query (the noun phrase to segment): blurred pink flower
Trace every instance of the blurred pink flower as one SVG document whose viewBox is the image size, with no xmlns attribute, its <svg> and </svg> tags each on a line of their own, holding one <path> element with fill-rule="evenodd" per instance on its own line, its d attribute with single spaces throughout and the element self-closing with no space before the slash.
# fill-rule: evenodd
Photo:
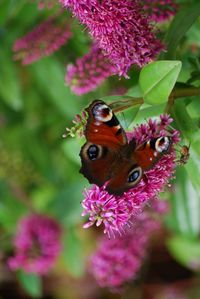
<svg viewBox="0 0 200 299">
<path fill-rule="evenodd" d="M 177 10 L 177 4 L 173 1 L 175 0 L 140 0 L 141 3 L 143 8 L 144 13 L 148 15 L 150 18 L 152 20 L 156 22 L 160 22 L 168 20 L 170 17 L 175 15 Z"/>
<path fill-rule="evenodd" d="M 177 286 L 171 286 L 164 288 L 162 291 L 158 292 L 158 298 L 167 299 L 189 299 L 189 298 L 186 293 L 184 288 L 185 287 L 181 288 Z"/>
<path fill-rule="evenodd" d="M 45 21 L 37 26 L 34 30 L 23 37 L 17 40 L 16 41 L 13 47 L 14 55 L 14 60 L 21 60 L 23 64 L 30 64 L 35 61 L 40 59 L 41 57 L 50 55 L 57 50 L 68 41 L 72 34 L 69 28 L 69 25 L 65 22 L 58 23 L 58 19 L 51 17 Z"/>
<path fill-rule="evenodd" d="M 56 4 L 57 0 L 36 0 L 38 1 L 34 0 L 31 0 L 31 2 L 37 2 L 38 4 L 38 9 L 42 10 L 43 9 L 48 8 L 46 9 L 50 9 Z"/>
<path fill-rule="evenodd" d="M 84 199 L 82 203 L 83 209 L 82 215 L 84 216 L 89 214 L 89 221 L 83 226 L 86 228 L 96 223 L 97 227 L 102 223 L 104 227 L 104 233 L 108 233 L 110 235 L 116 231 L 121 231 L 126 224 L 129 224 L 129 221 L 133 215 L 138 214 L 139 211 L 143 209 L 144 205 L 151 199 L 158 196 L 159 192 L 161 192 L 168 183 L 174 172 L 176 156 L 173 146 L 179 141 L 179 132 L 175 130 L 168 131 L 167 127 L 173 120 L 166 115 L 160 115 L 160 121 L 154 121 L 150 119 L 148 122 L 137 127 L 132 132 L 128 132 L 127 135 L 128 139 L 135 137 L 137 143 L 140 144 L 152 138 L 163 136 L 170 134 L 172 139 L 172 147 L 170 152 L 162 157 L 151 170 L 146 171 L 142 179 L 135 187 L 130 189 L 121 196 L 110 195 L 105 189 L 105 185 L 101 188 L 95 185 L 90 189 L 84 191 Z"/>
<path fill-rule="evenodd" d="M 10 257 L 8 261 L 9 267 L 13 270 L 17 270 L 21 268 L 26 272 L 31 272 L 40 274 L 44 274 L 48 272 L 55 262 L 58 255 L 59 255 L 61 248 L 60 238 L 61 236 L 61 231 L 59 226 L 57 222 L 52 219 L 42 215 L 38 215 L 34 214 L 26 217 L 22 219 L 19 223 L 17 232 L 14 240 L 15 250 L 16 252 L 14 257 Z"/>
<path fill-rule="evenodd" d="M 138 0 L 101 0 L 103 1 L 95 0 L 80 1 L 74 0 L 60 0 L 60 3 L 72 10 L 73 14 L 80 20 L 80 22 L 86 25 L 91 35 L 97 43 L 98 47 L 103 50 L 104 54 L 108 57 L 109 61 L 116 66 L 118 74 L 127 77 L 127 72 L 131 66 L 134 64 L 142 66 L 152 60 L 161 50 L 163 48 L 159 40 L 157 40 L 149 23 L 148 17 L 143 14 L 141 5 Z"/>
<path fill-rule="evenodd" d="M 154 220 L 147 212 L 143 212 L 136 217 L 134 217 L 134 226 L 129 229 L 124 233 L 120 236 L 118 236 L 114 239 L 109 239 L 105 236 L 101 239 L 98 247 L 96 251 L 91 258 L 91 271 L 101 287 L 108 287 L 116 291 L 123 286 L 125 282 L 135 279 L 136 276 L 140 268 L 147 251 L 148 242 L 153 232 L 154 232 L 160 228 L 159 220 Z"/>
<path fill-rule="evenodd" d="M 111 76 L 116 73 L 116 68 L 108 62 L 108 59 L 103 55 L 101 50 L 95 45 L 93 45 L 89 53 L 80 58 L 76 60 L 75 64 L 69 64 L 67 67 L 67 71 L 65 79 L 67 84 L 75 94 L 79 95 L 87 93 L 97 88 L 97 86 L 101 84 L 106 78 Z"/>
</svg>

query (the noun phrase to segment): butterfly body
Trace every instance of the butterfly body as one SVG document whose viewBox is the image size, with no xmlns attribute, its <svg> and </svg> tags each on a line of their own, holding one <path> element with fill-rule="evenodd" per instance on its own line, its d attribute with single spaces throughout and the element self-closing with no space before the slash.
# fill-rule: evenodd
<svg viewBox="0 0 200 299">
<path fill-rule="evenodd" d="M 126 134 L 110 107 L 105 102 L 98 100 L 94 100 L 86 110 L 88 113 L 88 118 L 84 133 L 86 138 L 86 142 L 81 149 L 80 155 L 82 164 L 80 171 L 88 180 L 90 183 L 94 183 L 101 187 L 106 183 L 106 190 L 111 194 L 120 195 L 132 188 L 142 179 L 144 171 L 146 171 L 150 169 L 157 163 L 164 153 L 168 153 L 171 147 L 171 140 L 169 136 L 153 138 L 141 144 L 137 145 L 135 138 L 128 141 Z"/>
</svg>

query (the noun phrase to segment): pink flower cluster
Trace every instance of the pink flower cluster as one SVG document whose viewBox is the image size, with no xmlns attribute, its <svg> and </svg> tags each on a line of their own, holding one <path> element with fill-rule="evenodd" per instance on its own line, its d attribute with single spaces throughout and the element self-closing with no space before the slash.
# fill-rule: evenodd
<svg viewBox="0 0 200 299">
<path fill-rule="evenodd" d="M 124 283 L 134 279 L 139 271 L 144 258 L 146 255 L 149 240 L 153 232 L 157 231 L 160 227 L 159 221 L 152 218 L 147 212 L 144 212 L 134 218 L 134 225 L 124 233 L 120 236 L 118 236 L 114 239 L 109 239 L 105 236 L 101 239 L 98 247 L 96 251 L 93 255 L 91 259 L 91 263 L 92 265 L 91 270 L 94 276 L 101 287 L 108 287 L 116 291 L 123 286 Z"/>
<path fill-rule="evenodd" d="M 80 21 L 82 23 L 86 25 L 91 35 L 97 44 L 99 48 L 103 50 L 104 54 L 108 57 L 109 61 L 116 66 L 119 75 L 127 76 L 127 72 L 132 65 L 135 64 L 142 66 L 150 61 L 161 51 L 162 47 L 161 43 L 156 38 L 149 23 L 148 17 L 142 13 L 142 7 L 138 1 L 138 0 L 91 0 L 84 1 L 70 0 L 60 0 L 61 4 L 71 9 L 74 14 Z"/>
<path fill-rule="evenodd" d="M 22 219 L 19 224 L 17 233 L 15 237 L 14 243 L 16 252 L 14 257 L 9 258 L 8 262 L 9 266 L 12 270 L 16 270 L 22 268 L 26 272 L 30 272 L 34 273 L 43 274 L 47 273 L 54 263 L 60 252 L 61 248 L 60 238 L 61 236 L 61 231 L 59 226 L 54 220 L 42 215 L 33 214 Z"/>
<path fill-rule="evenodd" d="M 172 16 L 174 16 L 177 10 L 177 4 L 172 0 L 141 0 L 141 3 L 143 7 L 144 13 L 148 15 L 150 18 L 152 20 L 156 22 L 162 22 L 167 20 Z"/>
<path fill-rule="evenodd" d="M 116 68 L 108 62 L 107 58 L 103 55 L 101 50 L 95 45 L 93 45 L 89 53 L 82 57 L 76 60 L 76 64 L 69 64 L 67 67 L 67 71 L 65 79 L 67 84 L 75 94 L 80 95 L 88 92 L 93 90 L 108 77 L 109 77 L 116 73 Z"/>
<path fill-rule="evenodd" d="M 104 228 L 104 233 L 108 233 L 110 235 L 117 231 L 121 231 L 129 222 L 132 216 L 138 213 L 150 199 L 157 197 L 158 193 L 161 192 L 168 183 L 174 172 L 176 156 L 173 146 L 179 141 L 179 132 L 175 130 L 168 131 L 168 126 L 173 120 L 167 115 L 160 115 L 160 121 L 152 120 L 150 119 L 148 122 L 137 127 L 131 132 L 127 133 L 128 139 L 135 138 L 137 143 L 140 144 L 152 138 L 156 137 L 165 136 L 170 134 L 172 139 L 172 148 L 170 153 L 164 155 L 151 170 L 146 171 L 142 179 L 135 187 L 130 189 L 121 196 L 109 195 L 104 186 L 100 188 L 94 184 L 91 189 L 84 191 L 84 199 L 82 203 L 83 209 L 84 209 L 82 215 L 84 216 L 89 214 L 89 221 L 83 226 L 86 228 L 91 226 L 96 223 L 97 226 L 103 224 Z"/>
<path fill-rule="evenodd" d="M 41 57 L 50 55 L 57 50 L 68 41 L 72 34 L 69 28 L 69 25 L 64 22 L 56 25 L 57 20 L 51 16 L 49 19 L 45 21 L 40 24 L 31 32 L 16 41 L 13 47 L 14 53 L 15 51 L 14 58 L 16 60 L 21 60 L 23 64 L 30 64 L 35 61 L 41 58 Z"/>
</svg>

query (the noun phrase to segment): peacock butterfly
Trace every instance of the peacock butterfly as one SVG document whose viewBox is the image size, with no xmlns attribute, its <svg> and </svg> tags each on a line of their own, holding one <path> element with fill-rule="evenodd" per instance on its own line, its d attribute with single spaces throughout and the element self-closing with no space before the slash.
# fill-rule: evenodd
<svg viewBox="0 0 200 299">
<path fill-rule="evenodd" d="M 124 192 L 137 185 L 143 176 L 144 172 L 150 169 L 160 160 L 162 156 L 170 151 L 171 145 L 171 137 L 168 136 L 153 138 L 137 146 L 135 138 L 129 141 L 128 140 L 126 134 L 112 110 L 106 103 L 100 100 L 94 100 L 86 110 L 88 113 L 88 117 L 84 132 L 86 138 L 86 142 L 81 149 L 80 154 L 82 165 L 80 172 L 87 178 L 89 182 L 97 185 L 100 187 L 106 183 L 106 190 L 111 194 L 118 195 L 122 195 Z"/>
</svg>

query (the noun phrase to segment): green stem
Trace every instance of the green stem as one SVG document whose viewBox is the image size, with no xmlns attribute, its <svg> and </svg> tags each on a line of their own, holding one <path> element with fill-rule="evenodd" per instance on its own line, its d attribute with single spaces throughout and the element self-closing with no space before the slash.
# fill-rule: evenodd
<svg viewBox="0 0 200 299">
<path fill-rule="evenodd" d="M 185 88 L 181 88 L 183 89 L 178 88 L 173 90 L 170 95 L 164 111 L 165 113 L 169 113 L 169 115 L 172 107 L 173 107 L 174 103 L 175 100 L 178 99 L 182 98 L 195 96 L 200 95 L 200 88 L 192 87 L 189 87 Z"/>
<path fill-rule="evenodd" d="M 169 113 L 174 103 L 174 99 L 175 100 L 180 98 L 189 97 L 200 95 L 200 88 L 192 87 L 186 87 L 182 88 L 174 88 L 169 97 L 165 110 L 166 113 Z M 127 109 L 131 107 L 141 106 L 144 102 L 143 98 L 142 97 L 138 98 L 127 96 L 127 98 L 118 100 L 110 104 L 111 109 L 116 113 Z"/>
<path fill-rule="evenodd" d="M 181 88 L 183 89 L 177 88 L 177 89 L 175 88 L 170 95 L 170 97 L 173 97 L 175 99 L 183 97 L 188 97 L 200 95 L 200 88 L 192 87 L 188 87 L 186 88 Z"/>
<path fill-rule="evenodd" d="M 131 107 L 140 106 L 144 103 L 144 102 L 143 98 L 141 98 L 127 97 L 127 99 L 123 99 L 119 100 L 116 101 L 111 103 L 110 106 L 112 110 L 116 113 L 127 109 Z"/>
</svg>

